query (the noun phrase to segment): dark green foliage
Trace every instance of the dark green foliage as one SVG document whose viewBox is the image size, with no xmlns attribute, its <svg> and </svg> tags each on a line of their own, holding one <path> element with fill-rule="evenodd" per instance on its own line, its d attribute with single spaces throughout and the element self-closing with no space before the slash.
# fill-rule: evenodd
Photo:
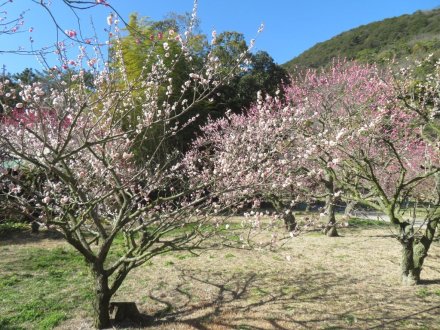
<svg viewBox="0 0 440 330">
<path fill-rule="evenodd" d="M 35 71 L 31 68 L 25 68 L 22 72 L 18 73 L 12 75 L 13 80 L 16 81 L 20 80 L 22 83 L 27 84 L 32 84 L 36 82 L 41 81 L 43 78 L 44 74 L 38 71 Z"/>
<path fill-rule="evenodd" d="M 245 73 L 235 78 L 229 85 L 223 86 L 220 90 L 220 96 L 215 97 L 215 107 L 219 114 L 223 115 L 226 110 L 231 109 L 234 113 L 239 113 L 256 101 L 256 96 L 258 91 L 274 96 L 278 89 L 280 89 L 281 85 L 289 83 L 290 79 L 286 70 L 275 63 L 272 57 L 266 51 L 260 51 L 250 56 L 250 61 L 249 70 Z"/>
<path fill-rule="evenodd" d="M 204 125 L 209 117 L 214 119 L 219 118 L 225 115 L 226 111 L 230 110 L 235 113 L 240 113 L 251 106 L 252 103 L 256 102 L 257 91 L 274 96 L 283 83 L 288 83 L 290 80 L 288 72 L 283 68 L 275 63 L 272 57 L 266 51 L 260 51 L 255 54 L 249 54 L 249 67 L 247 71 L 235 77 L 227 84 L 220 87 L 212 97 L 212 102 L 207 102 L 201 103 L 185 116 L 188 117 L 198 114 L 198 119 L 189 125 L 176 136 L 173 145 L 182 151 L 186 150 L 192 141 L 199 132 L 199 128 Z M 232 42 L 236 45 L 240 44 L 241 51 L 246 50 L 247 46 L 236 41 L 241 39 L 243 35 L 228 32 L 229 40 L 231 42 L 231 36 L 234 35 Z M 223 59 L 227 65 L 228 59 L 232 58 L 230 54 L 223 53 Z M 229 45 L 223 51 L 229 47 L 229 52 L 238 52 L 237 48 Z"/>
<path fill-rule="evenodd" d="M 418 11 L 411 15 L 405 15 L 367 24 L 340 34 L 327 41 L 319 43 L 292 60 L 283 65 L 288 71 L 293 72 L 297 69 L 326 67 L 336 57 L 370 63 L 383 63 L 390 60 L 397 59 L 400 63 L 407 57 L 422 58 L 431 53 L 440 54 L 440 8 L 430 11 Z"/>
<path fill-rule="evenodd" d="M 287 71 L 275 63 L 267 52 L 258 52 L 254 54 L 247 54 L 248 70 L 233 77 L 219 88 L 207 99 L 193 106 L 191 110 L 179 116 L 177 120 L 170 121 L 169 127 L 177 126 L 182 127 L 172 136 L 168 136 L 163 141 L 165 126 L 152 127 L 147 133 L 149 142 L 139 146 L 135 153 L 138 158 L 155 153 L 155 160 L 159 163 L 169 162 L 166 156 L 172 154 L 174 150 L 178 153 L 186 151 L 198 133 L 209 117 L 214 118 L 222 117 L 229 108 L 234 112 L 240 112 L 256 101 L 256 96 L 259 89 L 265 94 L 274 95 L 282 82 L 288 83 L 289 79 Z M 156 43 L 161 44 L 159 38 L 166 39 L 170 28 L 177 33 L 182 33 L 187 24 L 189 19 L 186 15 L 180 16 L 172 15 L 162 21 L 154 21 L 132 14 L 127 29 L 128 34 L 122 40 L 122 50 L 128 78 L 133 79 L 143 72 L 147 73 L 152 61 L 157 58 L 150 53 L 163 53 L 163 47 L 155 47 Z M 196 30 L 191 39 L 188 47 L 194 60 L 190 63 L 182 55 L 174 66 L 173 75 L 173 92 L 168 101 L 171 103 L 181 98 L 180 92 L 182 84 L 187 80 L 190 73 L 199 71 L 203 65 L 203 58 L 210 50 L 206 35 L 197 32 L 197 21 Z M 232 31 L 220 32 L 212 49 L 213 53 L 219 60 L 225 76 L 229 73 L 236 70 L 237 59 L 247 52 L 248 46 L 242 33 Z M 170 58 L 179 53 L 178 43 L 167 39 L 170 46 Z M 190 100 L 193 96 L 194 90 L 188 90 L 183 97 Z M 160 104 L 165 96 L 165 87 L 161 95 Z M 160 150 L 155 149 L 161 140 Z M 135 125 L 135 121 L 126 125 Z M 114 63 L 115 67 L 120 64 Z M 181 109 L 177 108 L 176 113 Z"/>
</svg>

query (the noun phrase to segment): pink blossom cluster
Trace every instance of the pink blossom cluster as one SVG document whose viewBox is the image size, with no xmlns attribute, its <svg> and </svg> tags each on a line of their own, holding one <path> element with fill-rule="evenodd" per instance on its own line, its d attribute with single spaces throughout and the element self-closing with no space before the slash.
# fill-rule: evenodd
<svg viewBox="0 0 440 330">
<path fill-rule="evenodd" d="M 408 197 L 433 196 L 434 175 L 440 165 L 438 150 L 423 138 L 417 115 L 407 110 L 399 100 L 391 73 L 370 65 L 362 65 L 345 61 L 335 61 L 332 67 L 324 71 L 310 70 L 284 87 L 284 100 L 258 94 L 256 103 L 246 114 L 238 115 L 232 114 L 226 118 L 211 122 L 203 128 L 203 135 L 195 141 L 194 148 L 185 159 L 190 176 L 196 183 L 201 177 L 212 179 L 212 191 L 228 191 L 221 196 L 225 203 L 256 198 L 267 200 L 273 195 L 283 199 L 296 200 L 328 195 L 333 196 L 330 202 L 335 203 L 334 198 L 348 198 L 363 202 L 373 201 L 372 205 L 383 211 L 390 199 L 395 198 L 401 200 Z M 329 191 L 329 180 L 333 182 Z"/>
<path fill-rule="evenodd" d="M 151 47 L 161 47 L 165 52 L 151 50 L 145 62 L 150 67 L 138 77 L 129 76 L 125 67 L 121 45 L 123 38 L 116 29 L 117 17 L 111 14 L 107 20 L 112 29 L 111 42 L 98 45 L 79 44 L 79 54 L 72 58 L 65 42 L 58 43 L 59 65 L 51 67 L 52 77 L 55 83 L 49 86 L 38 83 L 30 85 L 20 84 L 15 89 L 5 80 L 0 84 L 0 97 L 4 110 L 0 123 L 0 147 L 7 152 L 7 158 L 22 160 L 29 166 L 43 171 L 41 189 L 31 192 L 34 204 L 43 209 L 42 220 L 63 223 L 68 226 L 101 231 L 100 221 L 104 221 L 114 227 L 126 225 L 134 226 L 132 221 L 153 221 L 159 214 L 169 225 L 181 217 L 168 215 L 178 211 L 187 212 L 194 201 L 206 199 L 203 194 L 203 182 L 190 193 L 183 194 L 176 188 L 185 186 L 179 164 L 169 165 L 176 162 L 174 154 L 170 154 L 164 164 L 156 164 L 154 154 L 140 154 L 139 146 L 157 141 L 164 141 L 194 121 L 196 116 L 184 121 L 177 120 L 195 105 L 209 98 L 219 85 L 230 79 L 238 71 L 233 68 L 226 73 L 211 50 L 206 56 L 205 65 L 201 66 L 192 59 L 190 50 L 181 39 L 175 39 L 177 33 L 171 29 L 167 34 L 167 40 L 160 44 L 152 44 Z M 183 55 L 189 68 L 195 67 L 181 86 L 176 86 L 172 77 L 177 62 Z M 104 58 L 102 47 L 112 47 L 112 71 Z M 166 127 L 156 133 L 161 135 L 150 141 L 150 132 L 158 127 Z M 70 211 L 83 222 L 75 225 L 69 221 Z M 75 29 L 65 30 L 67 37 L 75 39 L 78 35 Z M 157 194 L 168 194 L 169 201 L 158 202 Z M 240 66 L 242 60 L 238 58 L 236 68 Z M 69 75 L 63 76 L 65 70 L 71 70 Z M 172 97 L 177 91 L 182 97 Z M 187 33 L 186 42 L 192 37 Z M 169 51 L 174 56 L 165 56 Z"/>
</svg>

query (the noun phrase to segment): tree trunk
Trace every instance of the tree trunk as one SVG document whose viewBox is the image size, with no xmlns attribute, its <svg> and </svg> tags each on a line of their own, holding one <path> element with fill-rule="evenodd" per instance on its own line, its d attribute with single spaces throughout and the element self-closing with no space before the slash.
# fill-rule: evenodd
<svg viewBox="0 0 440 330">
<path fill-rule="evenodd" d="M 429 249 L 434 239 L 435 239 L 436 231 L 438 227 L 440 219 L 436 217 L 434 220 L 428 221 L 425 231 L 424 235 L 420 239 L 420 240 L 415 243 L 413 248 L 414 270 L 414 276 L 420 281 L 420 275 L 424 261 L 428 254 Z"/>
<path fill-rule="evenodd" d="M 283 219 L 286 230 L 290 232 L 295 230 L 297 226 L 296 220 L 293 212 L 291 207 L 286 207 L 283 202 L 280 201 L 277 197 L 273 196 L 272 196 L 271 200 L 272 204 L 278 213 L 282 213 L 282 219 Z"/>
<path fill-rule="evenodd" d="M 332 175 L 327 174 L 324 182 L 327 194 L 325 204 L 325 212 L 327 224 L 324 232 L 327 236 L 331 237 L 335 237 L 339 236 L 336 227 L 335 207 L 334 200 L 335 202 L 334 193 L 334 184 Z"/>
<path fill-rule="evenodd" d="M 412 237 L 408 238 L 406 237 L 402 239 L 401 238 L 400 242 L 402 246 L 401 272 L 401 278 L 402 284 L 407 285 L 413 285 L 418 284 L 420 278 L 420 271 L 418 272 L 416 271 L 414 261 L 414 253 L 413 249 L 414 245 L 414 238 Z"/>
<path fill-rule="evenodd" d="M 31 232 L 35 234 L 38 234 L 39 233 L 39 229 L 40 225 L 35 221 L 34 221 L 32 222 L 31 223 Z"/>
<path fill-rule="evenodd" d="M 92 271 L 94 278 L 95 291 L 94 293 L 95 295 L 93 304 L 94 314 L 94 327 L 97 329 L 103 329 L 111 327 L 110 316 L 110 305 L 111 293 L 108 284 L 108 277 L 105 273 L 104 268 L 94 265 L 92 267 Z"/>
<path fill-rule="evenodd" d="M 353 212 L 357 203 L 356 201 L 348 201 L 346 205 L 345 212 L 344 210 L 344 215 L 348 217 L 353 216 L 352 212 Z"/>
<path fill-rule="evenodd" d="M 285 226 L 287 231 L 291 232 L 295 230 L 297 225 L 296 220 L 292 211 L 292 210 L 287 208 L 284 212 L 283 214 L 283 218 Z"/>
<path fill-rule="evenodd" d="M 420 276 L 424 261 L 427 255 L 431 244 L 435 237 L 436 230 L 440 220 L 439 218 L 435 218 L 434 220 L 428 221 L 424 234 L 421 238 L 416 240 L 413 236 L 404 234 L 400 240 L 402 247 L 402 283 L 406 285 L 414 285 L 420 283 Z"/>
<path fill-rule="evenodd" d="M 429 249 L 434 239 L 437 231 L 439 231 L 440 219 L 439 213 L 433 215 L 431 219 L 428 219 L 424 233 L 420 238 L 413 238 L 413 227 L 407 223 L 405 224 L 401 224 L 401 236 L 399 240 L 402 245 L 402 258 L 401 271 L 403 284 L 408 285 L 414 285 L 420 283 L 420 276 L 425 258 L 428 254 Z M 437 204 L 440 204 L 440 173 L 437 173 L 435 178 L 436 182 Z"/>
</svg>

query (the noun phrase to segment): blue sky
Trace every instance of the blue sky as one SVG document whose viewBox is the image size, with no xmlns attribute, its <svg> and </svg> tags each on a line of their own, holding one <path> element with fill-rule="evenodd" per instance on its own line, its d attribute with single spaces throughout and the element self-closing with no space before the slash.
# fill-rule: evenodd
<svg viewBox="0 0 440 330">
<path fill-rule="evenodd" d="M 284 63 L 319 42 L 324 41 L 342 32 L 361 25 L 386 18 L 411 13 L 417 10 L 431 9 L 440 5 L 440 0 L 270 0 L 199 0 L 198 16 L 201 20 L 201 29 L 208 35 L 213 28 L 220 32 L 226 30 L 242 32 L 248 40 L 255 37 L 259 25 L 264 21 L 265 31 L 257 37 L 256 49 L 265 50 L 280 64 Z M 29 9 L 25 16 L 25 23 L 22 33 L 11 36 L 1 35 L 0 50 L 15 49 L 20 46 L 28 47 L 30 34 L 36 46 L 50 44 L 57 40 L 54 25 L 47 14 L 30 0 L 14 0 L 14 2 L 6 5 L 1 10 L 8 10 L 8 16 L 12 18 L 22 11 Z M 154 20 L 159 20 L 172 11 L 181 13 L 192 10 L 193 0 L 108 0 L 125 19 L 132 12 L 137 12 L 142 16 L 148 16 Z M 41 68 L 34 56 L 25 56 L 0 54 L 0 66 L 5 65 L 8 72 L 18 72 L 27 67 Z M 91 18 L 99 34 L 106 26 L 105 19 L 109 12 L 109 8 L 101 7 L 94 10 L 80 12 L 81 24 L 86 34 L 91 33 L 89 29 Z M 60 6 L 61 0 L 53 0 L 52 11 L 64 29 L 76 28 L 76 19 L 74 15 Z M 29 27 L 33 27 L 33 33 L 28 32 Z"/>
</svg>

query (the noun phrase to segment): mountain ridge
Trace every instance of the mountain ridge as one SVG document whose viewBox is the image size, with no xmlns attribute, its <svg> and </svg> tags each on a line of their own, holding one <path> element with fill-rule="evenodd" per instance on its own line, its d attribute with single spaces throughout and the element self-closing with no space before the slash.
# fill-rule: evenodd
<svg viewBox="0 0 440 330">
<path fill-rule="evenodd" d="M 341 33 L 328 40 L 318 43 L 291 60 L 281 65 L 290 72 L 303 69 L 325 67 L 336 57 L 365 62 L 382 63 L 394 59 L 400 60 L 410 57 L 420 58 L 430 53 L 440 53 L 440 7 L 431 10 L 417 11 L 412 14 L 407 14 L 382 20 L 359 26 Z"/>
</svg>

